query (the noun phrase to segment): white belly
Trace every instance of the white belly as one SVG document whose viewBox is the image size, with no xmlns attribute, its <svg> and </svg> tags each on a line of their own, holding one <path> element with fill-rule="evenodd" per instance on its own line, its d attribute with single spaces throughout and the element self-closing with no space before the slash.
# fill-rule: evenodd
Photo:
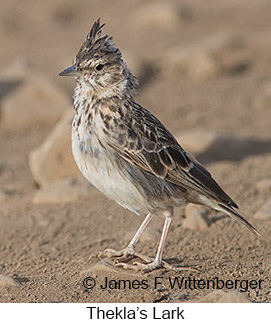
<svg viewBox="0 0 271 323">
<path fill-rule="evenodd" d="M 105 194 L 108 198 L 115 201 L 122 206 L 137 214 L 146 213 L 145 204 L 142 196 L 138 190 L 129 179 L 129 175 L 124 172 L 119 170 L 119 168 L 109 156 L 107 151 L 100 145 L 95 135 L 90 135 L 87 141 L 80 141 L 72 129 L 72 152 L 77 165 L 85 178 L 90 182 L 99 190 Z"/>
</svg>

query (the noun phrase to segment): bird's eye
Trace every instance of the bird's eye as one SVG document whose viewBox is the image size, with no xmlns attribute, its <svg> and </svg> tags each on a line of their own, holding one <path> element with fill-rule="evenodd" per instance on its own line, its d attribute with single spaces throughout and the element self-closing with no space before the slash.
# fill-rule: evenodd
<svg viewBox="0 0 271 323">
<path fill-rule="evenodd" d="M 98 64 L 96 67 L 97 72 L 98 71 L 101 71 L 104 67 L 104 65 L 102 64 Z"/>
</svg>

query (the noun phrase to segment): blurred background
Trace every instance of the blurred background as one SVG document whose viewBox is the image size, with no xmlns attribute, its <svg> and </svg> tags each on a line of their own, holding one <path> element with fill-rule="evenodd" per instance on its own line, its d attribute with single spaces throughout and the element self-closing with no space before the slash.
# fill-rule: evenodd
<svg viewBox="0 0 271 323">
<path fill-rule="evenodd" d="M 2 294 L 0 301 L 24 301 L 53 299 L 59 301 L 86 301 L 86 295 L 65 292 L 59 285 L 70 284 L 71 289 L 76 283 L 76 275 L 87 263 L 93 265 L 98 259 L 89 260 L 88 255 L 110 246 L 119 248 L 126 244 L 141 220 L 106 199 L 82 178 L 74 163 L 70 147 L 70 125 L 72 118 L 72 97 L 75 81 L 71 78 L 60 78 L 57 73 L 70 65 L 95 20 L 99 17 L 105 25 L 104 32 L 113 36 L 114 43 L 119 47 L 128 66 L 139 81 L 137 101 L 156 115 L 177 138 L 183 147 L 191 152 L 211 170 L 217 180 L 241 207 L 243 214 L 259 229 L 270 231 L 271 151 L 271 41 L 271 2 L 267 0 L 231 0 L 227 1 L 207 0 L 171 0 L 167 1 L 141 0 L 128 1 L 124 0 L 49 0 L 45 1 L 25 0 L 0 0 L 0 227 L 1 245 L 0 268 L 5 275 L 21 278 L 21 289 Z M 266 254 L 270 241 L 256 240 L 231 220 L 209 221 L 201 212 L 194 221 L 189 222 L 189 211 L 177 210 L 177 215 L 165 253 L 172 258 L 179 252 L 181 260 L 198 265 L 203 275 L 217 272 L 223 264 L 218 261 L 223 253 L 224 263 L 242 261 L 243 271 L 248 277 L 255 274 L 270 277 Z M 146 237 L 144 247 L 146 253 L 154 251 L 162 223 L 157 220 Z M 249 299 L 264 301 L 271 299 L 266 290 L 258 294 L 249 293 Z M 144 299 L 143 294 L 137 293 L 129 301 Z M 193 300 L 202 295 L 190 293 L 186 299 Z M 179 230 L 186 230 L 184 241 L 179 238 Z M 237 275 L 239 268 L 232 268 L 228 275 Z M 107 300 L 106 296 L 94 294 L 101 301 Z M 147 301 L 155 301 L 155 294 L 150 294 Z M 38 281 L 43 289 L 42 293 L 35 285 Z M 202 261 L 205 256 L 213 262 Z M 182 252 L 187 255 L 182 260 Z M 231 245 L 237 249 L 226 248 Z M 29 279 L 27 284 L 22 278 Z M 226 236 L 221 240 L 222 232 Z"/>
<path fill-rule="evenodd" d="M 28 65 L 64 89 L 70 96 L 74 85 L 73 81 L 58 77 L 58 72 L 71 64 L 72 60 L 93 23 L 99 17 L 106 23 L 105 32 L 114 36 L 114 41 L 121 49 L 128 65 L 140 81 L 140 98 L 154 111 L 161 115 L 166 109 L 168 116 L 164 119 L 168 125 L 174 119 L 173 129 L 178 131 L 179 125 L 176 121 L 182 121 L 182 128 L 186 126 L 186 118 L 191 118 L 190 122 L 208 124 L 211 118 L 217 118 L 212 127 L 224 130 L 228 129 L 223 117 L 231 113 L 234 117 L 231 122 L 237 117 L 242 126 L 241 133 L 248 134 L 255 126 L 254 118 L 250 112 L 245 119 L 241 112 L 243 103 L 239 97 L 240 92 L 250 101 L 249 93 L 262 91 L 262 83 L 269 78 L 270 48 L 268 40 L 270 32 L 270 0 L 251 1 L 241 0 L 222 1 L 208 0 L 203 2 L 199 0 L 187 1 L 124 1 L 119 0 L 105 1 L 84 1 L 58 0 L 45 2 L 28 0 L 22 1 L 11 0 L 7 2 L 2 1 L 0 14 L 2 47 L 0 55 L 0 68 L 5 69 L 19 62 Z M 253 108 L 248 103 L 244 102 L 247 112 Z M 196 109 L 197 120 L 192 119 L 193 109 Z M 180 116 L 179 109 L 182 109 L 184 116 Z"/>
</svg>

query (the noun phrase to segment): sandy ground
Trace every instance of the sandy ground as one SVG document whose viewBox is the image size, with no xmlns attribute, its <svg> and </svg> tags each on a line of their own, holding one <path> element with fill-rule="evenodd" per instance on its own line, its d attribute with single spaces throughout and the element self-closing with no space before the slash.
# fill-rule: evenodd
<svg viewBox="0 0 271 323">
<path fill-rule="evenodd" d="M 20 286 L 0 286 L 0 302 L 151 302 L 186 301 L 194 302 L 213 291 L 205 289 L 172 290 L 166 282 L 169 277 L 194 277 L 198 279 L 226 279 L 264 280 L 261 289 L 249 289 L 243 293 L 250 300 L 256 302 L 267 302 L 271 301 L 270 258 L 270 216 L 265 219 L 257 219 L 252 216 L 270 197 L 270 186 L 260 189 L 256 184 L 260 181 L 271 178 L 271 115 L 269 91 L 269 104 L 253 104 L 261 100 L 263 86 L 271 82 L 270 61 L 271 54 L 270 33 L 270 2 L 262 0 L 220 1 L 186 1 L 186 17 L 179 25 L 165 28 L 148 25 L 137 24 L 133 14 L 145 1 L 109 1 L 90 1 L 50 0 L 46 1 L 13 1 L 0 2 L 0 39 L 2 44 L 0 54 L 0 69 L 13 63 L 15 59 L 25 59 L 40 73 L 62 87 L 71 98 L 75 82 L 70 79 L 60 79 L 56 73 L 68 66 L 94 20 L 100 16 L 106 23 L 106 32 L 114 35 L 114 42 L 126 52 L 132 53 L 139 60 L 151 61 L 176 45 L 186 45 L 219 31 L 224 31 L 236 34 L 244 39 L 249 59 L 244 68 L 196 82 L 177 71 L 164 75 L 154 66 L 150 69 L 141 69 L 139 77 L 142 85 L 138 92 L 138 101 L 158 116 L 175 135 L 187 129 L 204 128 L 246 138 L 250 144 L 228 152 L 221 146 L 197 156 L 207 167 L 222 186 L 239 205 L 242 213 L 263 233 L 260 239 L 230 219 L 212 211 L 207 214 L 211 224 L 207 229 L 200 231 L 189 230 L 182 227 L 184 212 L 182 208 L 178 209 L 168 236 L 164 258 L 180 265 L 197 269 L 198 273 L 184 271 L 179 274 L 169 271 L 159 270 L 146 275 L 117 272 L 95 268 L 91 274 L 87 271 L 98 262 L 98 252 L 108 247 L 121 249 L 130 241 L 127 232 L 135 232 L 142 219 L 116 205 L 96 190 L 92 190 L 88 199 L 68 204 L 55 204 L 33 205 L 32 200 L 37 189 L 28 165 L 28 153 L 40 144 L 53 128 L 54 124 L 35 124 L 23 130 L 12 131 L 0 126 L 0 190 L 8 193 L 8 199 L 0 205 L 0 274 L 15 278 Z M 103 289 L 99 287 L 106 277 L 110 279 L 147 280 L 150 285 L 145 289 Z M 148 255 L 156 255 L 157 239 L 140 242 L 137 250 Z M 91 291 L 83 288 L 83 279 L 89 276 L 95 277 L 97 284 Z M 153 220 L 152 228 L 161 232 L 163 222 L 160 218 Z M 155 276 L 161 276 L 166 280 L 160 288 L 154 289 Z"/>
</svg>

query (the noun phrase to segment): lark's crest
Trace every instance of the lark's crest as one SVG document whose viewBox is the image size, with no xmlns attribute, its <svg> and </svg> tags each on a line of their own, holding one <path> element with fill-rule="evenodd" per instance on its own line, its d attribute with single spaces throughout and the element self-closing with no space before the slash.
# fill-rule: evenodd
<svg viewBox="0 0 271 323">
<path fill-rule="evenodd" d="M 106 35 L 102 35 L 102 29 L 106 24 L 100 24 L 100 17 L 94 23 L 83 44 L 78 52 L 76 56 L 76 61 L 79 62 L 88 59 L 92 59 L 103 54 L 113 54 L 121 58 L 121 53 L 118 48 L 115 47 L 112 41 L 113 37 Z"/>
</svg>

